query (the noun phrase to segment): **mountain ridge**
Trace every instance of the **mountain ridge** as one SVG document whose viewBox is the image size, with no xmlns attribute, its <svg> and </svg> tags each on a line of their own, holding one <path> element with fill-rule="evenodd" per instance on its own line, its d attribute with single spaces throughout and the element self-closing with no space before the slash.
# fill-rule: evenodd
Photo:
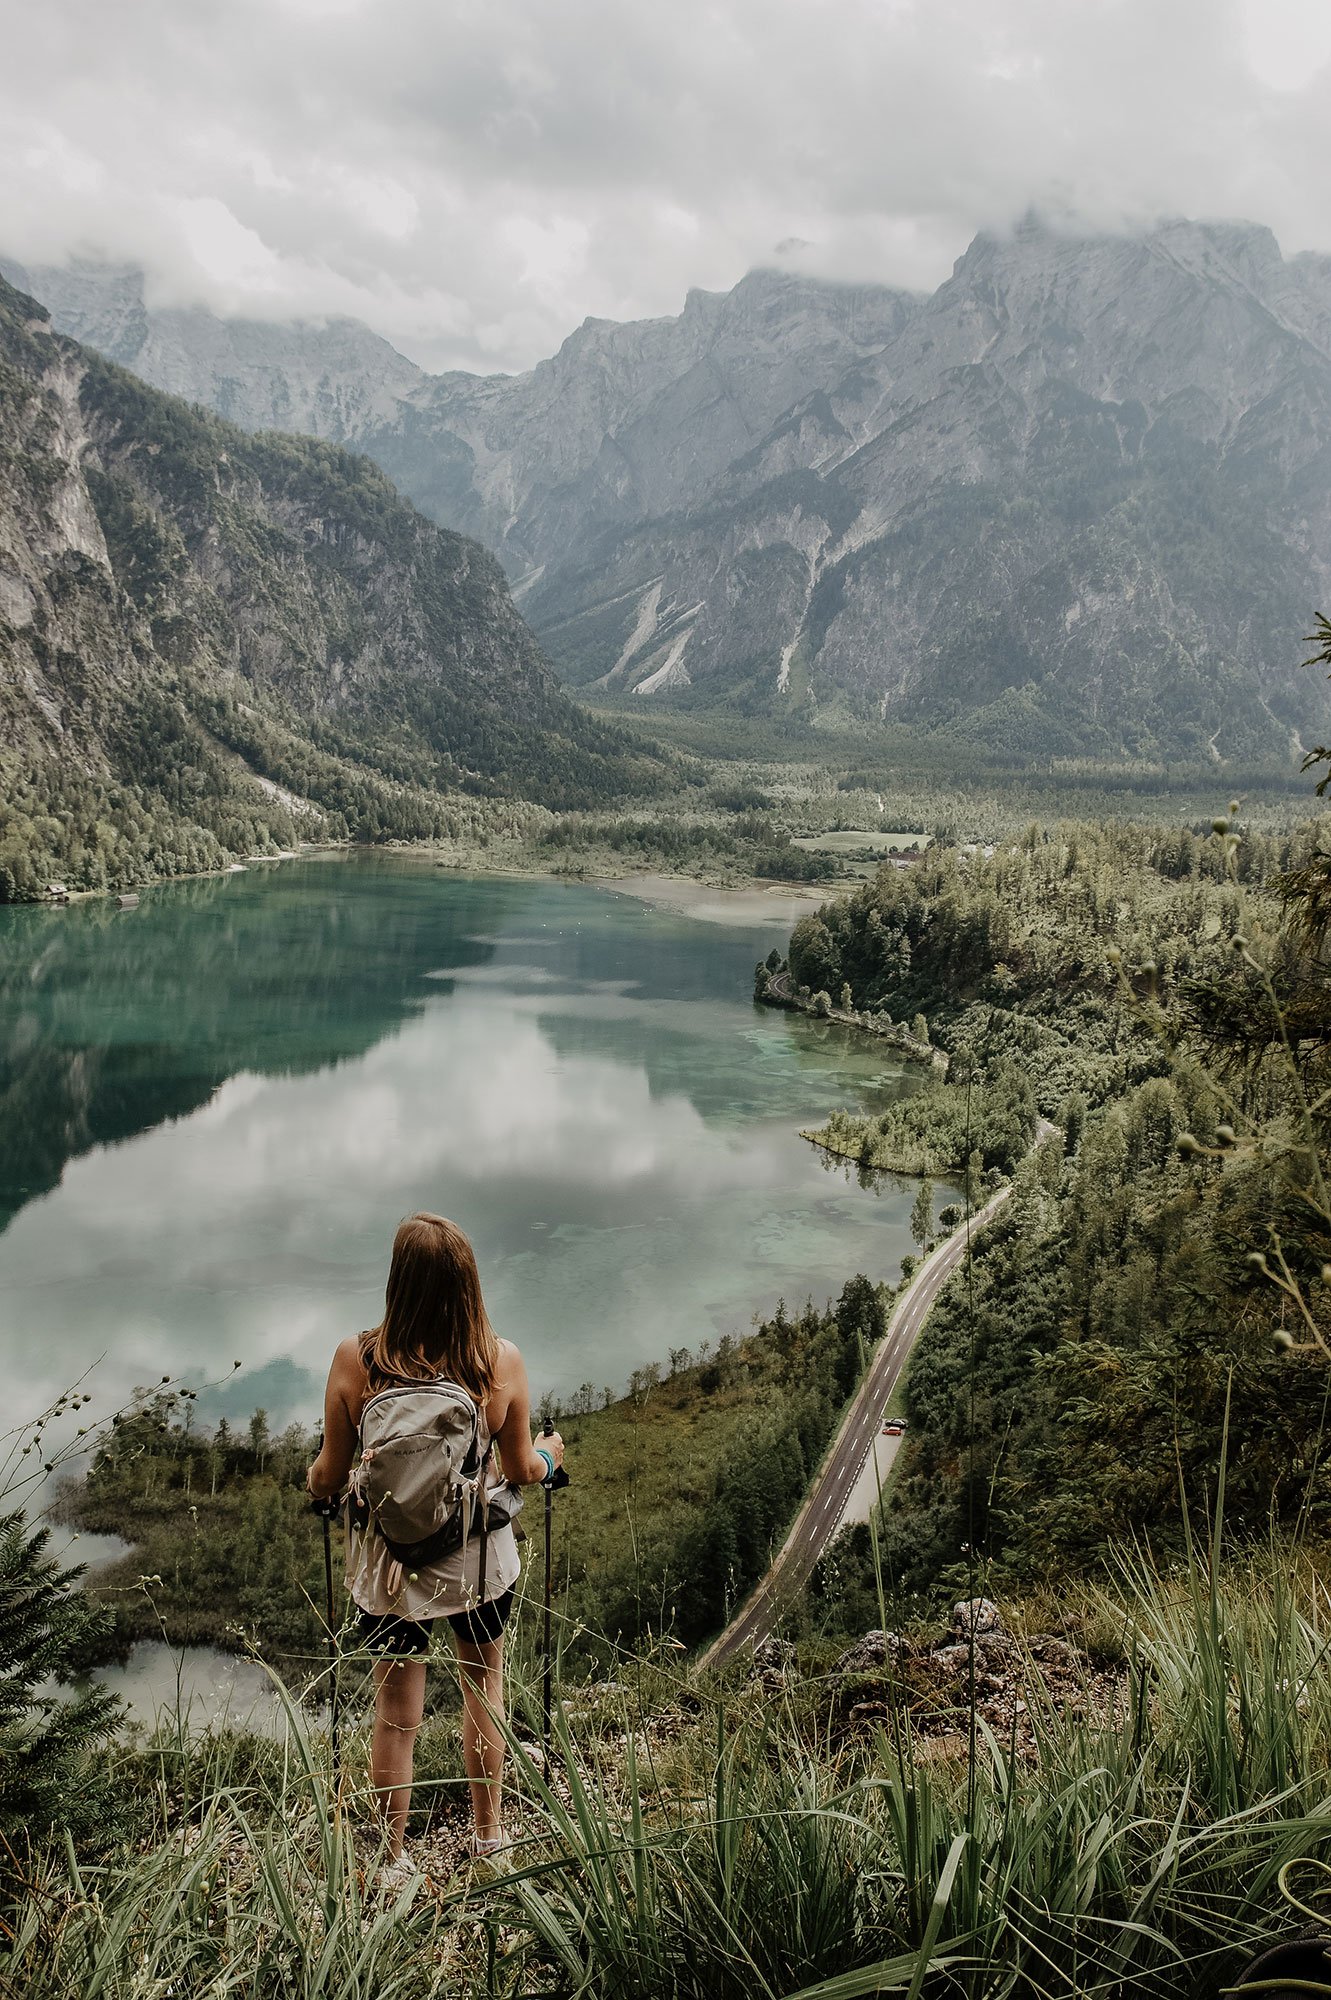
<svg viewBox="0 0 1331 2000">
<path fill-rule="evenodd" d="M 1073 236 L 1028 218 L 1008 236 L 979 235 L 932 297 L 754 271 L 727 294 L 692 292 L 678 317 L 631 323 L 585 321 L 549 360 L 520 377 L 425 376 L 399 357 L 370 384 L 348 325 L 284 334 L 286 360 L 254 358 L 247 391 L 255 413 L 285 399 L 312 428 L 342 426 L 430 512 L 493 546 L 566 685 L 596 687 L 598 700 L 730 707 L 815 721 L 878 717 L 955 730 L 962 741 L 1036 753 L 1290 760 L 1328 721 L 1325 690 L 1297 672 L 1301 638 L 1331 586 L 1331 257 L 1285 257 L 1262 225 L 1169 220 L 1140 235 Z M 227 392 L 199 349 L 197 389 L 216 398 Z M 120 300 L 125 341 L 155 323 Z M 316 352 L 324 373 L 295 379 Z"/>
<path fill-rule="evenodd" d="M 654 787 L 660 774 L 649 753 L 566 701 L 489 552 L 418 514 L 369 460 L 317 439 L 250 433 L 149 387 L 124 369 L 52 330 L 44 308 L 0 281 L 0 825 L 0 901 L 33 896 L 53 870 L 78 887 L 111 887 L 295 843 L 301 832 L 363 838 L 440 834 L 476 815 L 476 799 L 521 797 L 561 806 Z"/>
</svg>

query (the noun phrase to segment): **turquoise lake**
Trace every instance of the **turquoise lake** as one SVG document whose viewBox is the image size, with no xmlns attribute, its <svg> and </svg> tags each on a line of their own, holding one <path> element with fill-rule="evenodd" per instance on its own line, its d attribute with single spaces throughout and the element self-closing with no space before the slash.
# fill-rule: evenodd
<svg viewBox="0 0 1331 2000">
<path fill-rule="evenodd" d="M 875 1189 L 826 1166 L 797 1132 L 838 1105 L 880 1106 L 918 1084 L 865 1036 L 751 1004 L 753 962 L 787 939 L 793 907 L 781 898 L 710 899 L 710 920 L 601 885 L 458 876 L 408 857 L 324 855 L 146 891 L 130 912 L 104 902 L 0 912 L 0 1341 L 27 1412 L 90 1369 L 98 1409 L 169 1373 L 201 1386 L 200 1419 L 267 1409 L 272 1424 L 314 1419 L 335 1342 L 378 1319 L 393 1228 L 417 1207 L 450 1214 L 473 1238 L 492 1320 L 525 1351 L 534 1390 L 623 1389 L 634 1366 L 744 1330 L 779 1298 L 824 1300 L 855 1271 L 896 1278 L 914 1189 L 888 1180 Z"/>
</svg>

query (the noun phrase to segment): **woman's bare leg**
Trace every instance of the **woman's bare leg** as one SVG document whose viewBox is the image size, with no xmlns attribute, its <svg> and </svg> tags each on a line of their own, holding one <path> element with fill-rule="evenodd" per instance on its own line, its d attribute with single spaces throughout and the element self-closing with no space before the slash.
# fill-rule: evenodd
<svg viewBox="0 0 1331 2000">
<path fill-rule="evenodd" d="M 415 1737 L 423 1719 L 427 1664 L 422 1660 L 374 1663 L 376 1697 L 371 1756 L 371 1773 L 379 1811 L 386 1825 L 390 1858 L 396 1860 L 401 1854 L 411 1797 Z"/>
<path fill-rule="evenodd" d="M 478 1643 L 457 1639 L 463 1706 L 463 1754 L 470 1786 L 476 1839 L 480 1842 L 497 1841 L 501 1831 L 501 1798 L 505 1742 L 501 1726 L 504 1716 L 503 1667 L 503 1637 Z"/>
</svg>

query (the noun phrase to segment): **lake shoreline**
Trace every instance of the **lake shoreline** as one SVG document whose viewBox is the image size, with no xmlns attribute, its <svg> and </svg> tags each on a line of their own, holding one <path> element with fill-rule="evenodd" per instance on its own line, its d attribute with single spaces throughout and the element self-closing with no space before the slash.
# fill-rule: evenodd
<svg viewBox="0 0 1331 2000">
<path fill-rule="evenodd" d="M 687 915 L 696 914 L 684 892 L 690 887 L 699 892 L 696 901 L 732 896 L 769 899 L 765 914 L 772 917 L 771 899 L 789 899 L 797 915 L 818 908 L 845 883 L 830 876 L 825 884 L 740 873 L 668 868 L 570 867 L 566 860 L 541 861 L 529 854 L 493 859 L 487 849 L 459 849 L 436 842 L 419 843 L 304 842 L 296 849 L 270 855 L 250 855 L 241 863 L 215 869 L 150 876 L 128 888 L 69 890 L 61 897 L 45 895 L 0 907 L 56 909 L 80 904 L 113 902 L 122 897 L 180 883 L 222 880 L 239 873 L 325 856 L 331 859 L 388 855 L 441 868 L 455 875 L 517 880 L 545 880 L 628 889 L 648 902 Z M 733 917 L 709 916 L 703 920 L 734 921 Z"/>
<path fill-rule="evenodd" d="M 755 1000 L 758 1004 L 785 1011 L 801 1012 L 813 1018 L 831 1021 L 885 1042 L 910 1061 L 945 1076 L 951 1063 L 947 1054 L 915 1036 L 902 1022 L 893 1022 L 857 1011 L 847 1011 L 833 1005 L 819 1006 L 819 999 L 828 997 L 811 994 L 807 988 L 795 988 L 786 966 L 768 972 L 762 967 L 755 988 Z"/>
</svg>

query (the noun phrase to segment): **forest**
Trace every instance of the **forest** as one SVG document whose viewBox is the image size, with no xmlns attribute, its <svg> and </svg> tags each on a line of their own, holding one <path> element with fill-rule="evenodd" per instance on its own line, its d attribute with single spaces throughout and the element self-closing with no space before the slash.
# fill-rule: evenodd
<svg viewBox="0 0 1331 2000">
<path fill-rule="evenodd" d="M 945 1287 L 912 1353 L 905 1396 L 911 1431 L 884 1512 L 881 1552 L 895 1589 L 915 1593 L 979 1559 L 990 1588 L 1027 1588 L 1061 1573 L 1093 1570 L 1138 1545 L 1180 1554 L 1222 1503 L 1231 1533 L 1326 1532 L 1331 1496 L 1326 1459 L 1327 1353 L 1320 1336 L 1331 1228 L 1320 1183 L 1331 1001 L 1321 940 L 1328 823 L 1316 821 L 1285 841 L 1248 833 L 1236 807 L 1205 839 L 1120 826 L 1037 828 L 1002 849 L 934 854 L 910 873 L 889 872 L 800 922 L 790 940 L 789 970 L 806 985 L 840 982 L 856 1005 L 927 1010 L 930 1037 L 950 1055 L 949 1074 L 872 1120 L 836 1111 L 813 1139 L 860 1170 L 951 1171 L 973 1205 L 999 1172 L 1015 1185 L 1000 1218 L 977 1237 L 968 1268 Z"/>
</svg>

